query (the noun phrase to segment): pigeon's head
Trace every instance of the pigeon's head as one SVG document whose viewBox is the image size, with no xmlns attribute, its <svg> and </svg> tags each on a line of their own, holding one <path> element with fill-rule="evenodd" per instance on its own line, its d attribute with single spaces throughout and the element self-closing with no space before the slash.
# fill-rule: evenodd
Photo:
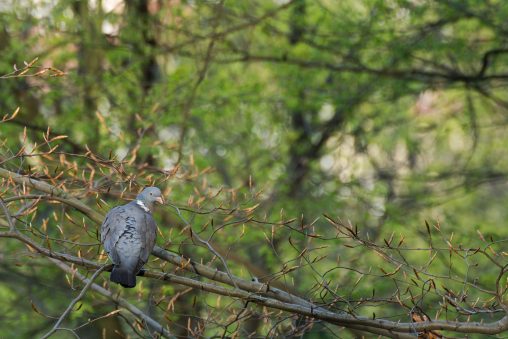
<svg viewBox="0 0 508 339">
<path fill-rule="evenodd" d="M 164 204 L 164 200 L 162 194 L 162 193 L 159 188 L 155 187 L 146 187 L 141 193 L 137 195 L 136 200 L 139 200 L 151 210 L 153 210 L 154 203 L 155 204 Z"/>
</svg>

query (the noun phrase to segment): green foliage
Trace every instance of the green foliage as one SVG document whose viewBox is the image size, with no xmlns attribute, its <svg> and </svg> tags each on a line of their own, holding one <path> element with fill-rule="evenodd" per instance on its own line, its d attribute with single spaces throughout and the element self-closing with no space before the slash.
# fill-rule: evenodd
<svg viewBox="0 0 508 339">
<path fill-rule="evenodd" d="M 20 106 L 19 116 L 0 124 L 0 165 L 10 170 L 50 177 L 66 166 L 62 182 L 88 199 L 90 206 L 106 209 L 119 203 L 120 191 L 134 192 L 140 186 L 154 182 L 169 192 L 172 203 L 190 208 L 182 215 L 220 247 L 234 273 L 250 280 L 256 270 L 292 290 L 317 300 L 359 300 L 374 295 L 389 298 L 394 282 L 384 278 L 398 266 L 383 259 L 373 248 L 349 247 L 323 214 L 357 224 L 361 238 L 380 244 L 394 234 L 395 243 L 403 236 L 408 250 L 405 258 L 413 267 L 428 269 L 429 277 L 450 278 L 449 290 L 467 290 L 469 300 L 488 302 L 474 284 L 492 291 L 499 270 L 487 261 L 449 255 L 447 242 L 464 250 L 492 245 L 495 258 L 502 262 L 507 202 L 506 181 L 508 170 L 505 87 L 508 81 L 505 44 L 508 4 L 502 1 L 268 1 L 226 1 L 223 6 L 212 1 L 121 2 L 111 9 L 109 1 L 83 2 L 61 0 L 54 2 L 11 2 L 0 7 L 0 75 L 23 68 L 23 62 L 39 57 L 37 67 L 54 67 L 67 73 L 64 77 L 30 76 L 0 79 L 0 111 L 10 115 Z M 94 261 L 100 251 L 94 229 L 74 209 L 47 203 L 23 220 L 34 234 L 95 244 L 83 254 Z M 9 310 L 5 318 L 19 317 L 17 323 L 5 322 L 5 333 L 14 336 L 42 335 L 49 320 L 40 314 L 26 317 L 29 298 L 19 301 L 27 287 L 17 289 L 14 277 L 0 284 L 0 302 Z M 223 269 L 207 249 L 192 244 L 173 210 L 158 216 L 161 233 L 160 245 Z M 215 304 L 216 296 L 191 292 L 175 302 L 175 313 L 166 316 L 184 332 L 188 315 L 206 318 L 206 305 Z M 428 286 L 412 272 L 401 270 L 393 274 L 416 297 L 411 301 L 435 317 L 443 294 L 422 292 Z M 22 268 L 11 267 L 20 274 L 40 277 L 41 290 L 48 281 L 61 279 L 61 272 L 43 267 L 25 270 L 32 258 L 16 244 L 9 242 L 0 253 L 1 262 L 11 262 L 20 250 Z M 52 134 L 69 136 L 54 143 L 78 169 L 74 171 L 54 158 L 30 157 L 28 148 L 43 144 L 48 125 Z M 88 298 L 68 322 L 75 327 L 95 311 L 96 316 L 112 311 L 111 305 Z M 150 305 L 151 292 L 174 296 L 177 287 L 156 284 L 127 295 L 142 306 Z M 70 298 L 68 293 L 55 297 L 39 296 L 47 314 L 62 312 Z M 362 315 L 393 316 L 402 313 L 398 305 L 386 304 L 382 310 L 369 305 L 354 311 Z M 81 156 L 89 151 L 116 164 L 117 169 L 102 167 Z M 337 296 L 315 288 L 325 279 Z M 75 249 L 54 241 L 55 250 L 67 252 Z M 440 250 L 424 251 L 432 236 Z M 272 330 L 268 324 L 257 324 L 261 336 Z M 292 266 L 298 267 L 279 280 L 278 273 Z M 353 311 L 352 301 L 333 307 Z M 208 336 L 223 334 L 213 326 L 204 333 Z M 427 233 L 425 220 L 441 229 Z M 281 321 L 276 331 L 292 326 Z M 324 329 L 316 325 L 309 338 Z M 133 334 L 131 327 L 122 326 L 126 334 Z M 433 266 L 426 266 L 434 255 Z"/>
</svg>

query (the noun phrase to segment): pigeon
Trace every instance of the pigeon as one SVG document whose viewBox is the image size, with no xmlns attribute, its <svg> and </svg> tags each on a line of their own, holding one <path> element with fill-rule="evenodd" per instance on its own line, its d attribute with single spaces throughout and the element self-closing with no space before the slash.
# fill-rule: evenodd
<svg viewBox="0 0 508 339">
<path fill-rule="evenodd" d="M 104 221 L 101 227 L 101 241 L 107 253 L 113 264 L 113 266 L 110 276 L 111 281 L 117 283 L 126 288 L 133 288 L 136 284 L 136 276 L 147 261 L 150 254 L 154 248 L 156 236 L 156 225 L 152 215 L 155 203 L 163 204 L 164 202 L 160 189 L 156 187 L 147 187 L 132 201 L 127 204 L 115 207 L 108 212 Z"/>
</svg>

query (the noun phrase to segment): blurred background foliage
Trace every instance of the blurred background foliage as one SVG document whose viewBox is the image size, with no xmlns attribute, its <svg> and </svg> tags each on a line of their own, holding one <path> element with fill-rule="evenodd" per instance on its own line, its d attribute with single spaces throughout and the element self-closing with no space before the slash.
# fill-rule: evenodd
<svg viewBox="0 0 508 339">
<path fill-rule="evenodd" d="M 508 152 L 506 87 L 508 83 L 508 5 L 505 1 L 449 0 L 438 1 L 412 0 L 292 0 L 213 1 L 195 0 L 105 0 L 83 1 L 61 0 L 7 0 L 0 3 L 0 74 L 8 74 L 37 57 L 39 67 L 54 67 L 67 73 L 63 76 L 0 78 L 0 115 L 20 110 L 15 119 L 0 124 L 2 166 L 16 172 L 56 165 L 34 157 L 13 157 L 23 145 L 28 149 L 41 142 L 49 125 L 52 134 L 69 136 L 59 141 L 59 150 L 72 154 L 92 153 L 124 163 L 128 174 L 121 179 L 112 172 L 98 173 L 87 191 L 91 205 L 104 210 L 118 203 L 119 197 L 105 192 L 133 191 L 155 180 L 175 204 L 195 210 L 256 208 L 254 214 L 261 220 L 276 222 L 296 218 L 292 229 L 248 222 L 216 233 L 214 243 L 239 276 L 269 278 L 306 248 L 313 249 L 312 256 L 326 256 L 314 265 L 305 265 L 285 276 L 281 284 L 306 297 L 316 282 L 314 269 L 323 273 L 338 265 L 367 271 L 383 261 L 372 252 L 343 246 L 339 238 L 331 243 L 302 236 L 311 232 L 333 239 L 337 233 L 323 215 L 352 221 L 362 235 L 380 244 L 394 233 L 396 243 L 402 233 L 409 248 L 426 247 L 429 243 L 425 219 L 432 229 L 441 228 L 435 246 L 447 248 L 446 240 L 470 248 L 494 241 L 506 240 Z M 54 320 L 40 314 L 58 316 L 73 296 L 60 272 L 41 259 L 24 257 L 25 250 L 13 241 L 2 242 L 0 292 L 2 337 L 35 337 L 44 333 Z M 453 259 L 440 251 L 431 268 L 435 274 L 458 279 L 455 287 L 474 298 L 475 289 L 459 283 L 465 279 L 488 287 L 493 285 L 497 274 L 488 263 Z M 391 292 L 394 286 L 371 275 L 356 287 L 357 272 L 335 269 L 325 276 L 345 299 Z M 161 230 L 160 245 L 198 259 L 211 257 L 209 252 L 192 245 L 183 232 L 184 225 L 168 210 L 157 215 Z M 168 319 L 181 336 L 187 335 L 188 322 L 204 317 L 205 304 L 216 304 L 216 296 L 190 292 L 180 297 Z M 64 212 L 72 214 L 68 208 L 49 205 L 39 209 L 36 221 L 51 219 L 85 242 L 96 241 L 94 229 L 87 234 L 66 224 Z M 120 335 L 138 336 L 122 317 L 108 317 L 80 328 L 82 337 L 98 337 L 104 328 L 116 328 Z M 112 310 L 107 301 L 88 297 L 69 320 L 71 328 Z M 132 297 L 150 313 L 155 307 L 150 301 L 151 288 L 170 296 L 183 288 L 146 281 Z M 190 222 L 199 229 L 213 220 L 227 221 L 227 216 L 186 212 Z M 426 264 L 434 252 L 416 251 L 406 254 L 415 266 Z M 264 337 L 273 324 L 253 321 L 243 327 Z M 434 318 L 439 297 L 426 296 L 421 305 Z M 375 314 L 405 317 L 403 312 L 388 304 Z M 306 335 L 333 336 L 336 331 L 317 326 Z M 88 171 L 85 158 L 73 158 L 78 167 Z M 88 254 L 94 257 L 101 251 L 95 245 Z M 141 176 L 139 168 L 148 169 L 152 176 Z M 212 326 L 206 336 L 216 335 Z M 177 175 L 160 179 L 176 170 Z M 54 337 L 70 335 L 61 331 Z"/>
</svg>

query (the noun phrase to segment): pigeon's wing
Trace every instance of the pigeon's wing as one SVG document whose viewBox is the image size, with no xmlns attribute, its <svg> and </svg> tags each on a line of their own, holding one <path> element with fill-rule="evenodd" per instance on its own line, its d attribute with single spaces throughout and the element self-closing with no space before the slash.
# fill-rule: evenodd
<svg viewBox="0 0 508 339">
<path fill-rule="evenodd" d="M 114 264 L 120 264 L 120 259 L 117 252 L 115 247 L 120 237 L 124 232 L 127 226 L 126 219 L 128 218 L 128 214 L 124 206 L 119 206 L 114 208 L 108 212 L 105 219 L 102 224 L 101 229 L 101 241 L 103 244 L 105 250 Z"/>
<path fill-rule="evenodd" d="M 151 214 L 145 212 L 143 218 L 139 225 L 139 233 L 141 236 L 142 246 L 139 259 L 138 266 L 138 271 L 147 262 L 150 255 L 153 249 L 155 244 L 156 234 L 157 228 L 154 220 Z"/>
</svg>

